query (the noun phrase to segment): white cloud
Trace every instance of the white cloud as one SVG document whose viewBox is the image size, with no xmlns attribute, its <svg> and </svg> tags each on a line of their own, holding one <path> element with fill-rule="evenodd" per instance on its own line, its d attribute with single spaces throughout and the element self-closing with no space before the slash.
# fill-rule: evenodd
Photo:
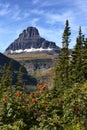
<svg viewBox="0 0 87 130">
<path fill-rule="evenodd" d="M 0 16 L 2 16 L 6 15 L 10 13 L 10 7 L 9 9 L 10 5 L 9 3 L 4 4 L 0 3 Z"/>
<path fill-rule="evenodd" d="M 13 39 L 17 38 L 20 33 L 22 33 L 23 30 L 30 26 L 35 26 L 36 28 L 37 24 L 38 20 L 39 22 L 39 18 L 34 18 L 30 20 L 23 23 L 19 23 L 21 24 L 17 27 L 19 28 L 15 28 L 15 38 Z"/>
<path fill-rule="evenodd" d="M 30 15 L 30 13 L 28 12 L 24 12 L 23 16 L 24 18 L 28 18 Z"/>
<path fill-rule="evenodd" d="M 59 4 L 59 1 L 54 1 L 56 0 L 52 1 L 51 0 L 49 1 L 43 1 L 40 6 L 43 7 L 53 6 Z"/>
<path fill-rule="evenodd" d="M 31 24 L 32 26 L 36 26 L 38 21 L 41 20 L 39 18 L 35 18 L 31 20 Z"/>
<path fill-rule="evenodd" d="M 9 8 L 10 6 L 10 4 L 8 3 L 0 3 L 0 9 L 3 8 Z"/>
<path fill-rule="evenodd" d="M 21 20 L 21 11 L 18 5 L 15 5 L 11 13 L 12 15 L 12 19 L 17 21 L 20 20 Z"/>
<path fill-rule="evenodd" d="M 33 4 L 37 4 L 39 1 L 40 0 L 33 0 Z"/>
<path fill-rule="evenodd" d="M 41 10 L 37 9 L 32 9 L 30 12 L 34 14 L 40 15 L 44 15 L 46 12 L 45 11 L 40 9 Z"/>
<path fill-rule="evenodd" d="M 10 30 L 7 28 L 0 27 L 0 35 L 7 34 L 9 33 L 10 34 L 14 32 L 13 30 Z"/>
<path fill-rule="evenodd" d="M 64 24 L 67 18 L 68 19 L 71 21 L 73 20 L 73 13 L 70 11 L 66 12 L 64 12 L 60 14 L 56 13 L 58 14 L 53 13 L 55 14 L 51 13 L 47 13 L 46 16 L 47 14 L 46 18 L 47 16 L 47 23 L 52 24 L 56 24 L 58 22 L 62 22 L 60 23 Z"/>
<path fill-rule="evenodd" d="M 12 5 L 8 3 L 0 3 L 0 15 L 1 17 L 4 16 L 2 20 L 1 18 L 0 25 L 0 31 L 1 39 L 3 34 L 7 35 L 5 39 L 6 39 L 6 43 L 7 43 L 7 39 L 13 39 L 13 40 L 17 38 L 20 33 L 29 26 L 35 26 L 39 29 L 40 33 L 40 35 L 48 40 L 55 41 L 61 47 L 62 35 L 64 29 L 66 18 L 67 20 L 68 18 L 71 29 L 72 41 L 71 47 L 72 46 L 75 44 L 75 39 L 78 34 L 78 30 L 80 25 L 82 28 L 83 34 L 87 32 L 87 0 L 82 0 L 84 1 L 78 0 L 72 0 L 74 1 L 67 0 L 63 0 L 59 1 L 55 0 L 32 0 L 30 1 L 26 0 L 28 4 L 25 4 L 25 0 L 23 0 L 24 2 L 22 6 L 20 6 L 20 2 L 16 3 L 19 5 Z M 12 37 L 9 38 L 9 34 L 10 34 L 12 33 Z M 10 30 L 14 31 L 14 34 L 13 32 L 10 32 Z M 21 20 L 20 23 L 17 21 Z M 3 20 L 6 19 L 7 21 Z M 2 40 L 1 43 L 3 43 Z M 27 5 L 30 4 L 32 5 Z M 12 40 L 8 40 L 10 41 Z"/>
<path fill-rule="evenodd" d="M 62 0 L 64 1 L 51 0 L 33 0 L 33 4 L 38 4 L 39 2 L 39 7 L 46 7 L 50 6 L 48 7 L 52 6 L 59 5 L 64 3 L 68 1 L 66 0 L 67 1 Z M 69 4 L 69 1 L 68 2 Z"/>
<path fill-rule="evenodd" d="M 63 30 L 64 29 L 57 29 L 53 28 L 55 29 L 50 29 L 39 26 L 37 26 L 38 29 L 41 37 L 45 38 L 47 40 L 52 41 L 56 43 L 57 43 L 58 46 L 61 46 L 61 41 Z"/>
<path fill-rule="evenodd" d="M 80 0 L 76 0 L 75 4 L 76 4 L 77 7 L 80 11 L 81 13 L 81 11 L 85 13 L 87 13 L 87 0 L 82 1 Z"/>
<path fill-rule="evenodd" d="M 17 20 L 16 21 L 21 19 L 21 11 L 18 5 L 14 5 L 12 6 L 8 3 L 0 3 L 0 16 L 5 16 L 6 15 L 7 17 L 7 14 L 9 19 L 9 17 L 12 18 L 13 20 Z"/>
<path fill-rule="evenodd" d="M 60 13 L 56 13 L 49 11 L 51 12 L 48 11 L 47 13 L 45 10 L 33 9 L 32 11 L 31 9 L 31 13 L 39 15 L 42 17 L 43 17 L 44 20 L 46 24 L 48 24 L 52 26 L 54 25 L 55 27 L 56 24 L 60 24 L 65 25 L 66 18 L 67 20 L 68 18 L 71 27 L 75 30 L 79 28 L 78 27 L 76 23 L 76 18 L 74 13 L 72 12 L 74 11 L 68 11 Z"/>
</svg>

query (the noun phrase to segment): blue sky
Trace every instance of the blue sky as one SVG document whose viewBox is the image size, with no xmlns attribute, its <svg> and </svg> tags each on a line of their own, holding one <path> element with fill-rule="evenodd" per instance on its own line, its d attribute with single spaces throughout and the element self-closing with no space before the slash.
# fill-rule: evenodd
<svg viewBox="0 0 87 130">
<path fill-rule="evenodd" d="M 4 51 L 8 46 L 12 42 L 16 39 L 21 32 L 28 27 L 31 26 L 37 27 L 39 31 L 41 36 L 50 41 L 53 41 L 57 43 L 57 45 L 61 47 L 62 35 L 65 25 L 66 18 L 67 20 L 68 18 L 71 29 L 71 39 L 70 48 L 74 47 L 75 43 L 76 36 L 78 35 L 78 30 L 80 25 L 82 27 L 83 35 L 84 33 L 87 37 L 87 0 L 0 0 L 0 52 L 4 52 Z"/>
</svg>

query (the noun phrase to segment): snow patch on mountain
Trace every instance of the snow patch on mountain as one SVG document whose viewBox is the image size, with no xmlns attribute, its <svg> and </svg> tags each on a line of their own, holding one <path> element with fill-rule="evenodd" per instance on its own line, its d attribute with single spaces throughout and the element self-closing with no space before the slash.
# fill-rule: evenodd
<svg viewBox="0 0 87 130">
<path fill-rule="evenodd" d="M 21 50 L 23 49 L 16 50 L 12 51 L 14 50 L 9 51 L 12 53 L 10 54 L 17 53 L 21 53 L 26 52 L 31 53 L 32 52 L 36 52 L 41 51 L 39 52 L 46 51 L 52 51 L 54 49 L 50 48 L 45 48 L 47 49 L 41 48 L 29 48 L 31 49 L 27 49 Z"/>
</svg>

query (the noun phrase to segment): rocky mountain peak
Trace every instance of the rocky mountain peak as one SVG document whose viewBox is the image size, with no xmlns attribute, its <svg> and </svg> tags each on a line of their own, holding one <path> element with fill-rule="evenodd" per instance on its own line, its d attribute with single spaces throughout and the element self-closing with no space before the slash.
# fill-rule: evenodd
<svg viewBox="0 0 87 130">
<path fill-rule="evenodd" d="M 30 37 L 34 37 L 39 36 L 39 33 L 37 28 L 33 27 L 29 27 L 28 26 L 27 31 Z M 26 31 L 25 29 L 24 32 Z"/>
<path fill-rule="evenodd" d="M 21 40 L 26 39 L 35 38 L 39 38 L 40 37 L 39 34 L 38 30 L 34 27 L 29 27 L 25 30 L 23 30 L 23 31 L 20 35 L 19 33 L 19 38 L 20 40 L 23 39 Z"/>
<path fill-rule="evenodd" d="M 27 29 L 23 30 L 23 31 L 15 41 L 11 43 L 5 51 L 5 54 L 9 54 L 10 52 L 10 54 L 17 53 L 15 54 L 20 53 L 29 53 L 39 51 L 52 51 L 56 49 L 56 51 L 57 49 L 59 53 L 60 49 L 58 46 L 56 46 L 55 42 L 48 41 L 41 37 L 37 28 L 35 27 L 28 27 Z"/>
</svg>

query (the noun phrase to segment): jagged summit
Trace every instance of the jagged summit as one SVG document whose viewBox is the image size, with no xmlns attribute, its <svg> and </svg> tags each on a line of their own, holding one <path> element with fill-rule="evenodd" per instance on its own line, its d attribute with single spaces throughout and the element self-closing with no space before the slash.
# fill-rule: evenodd
<svg viewBox="0 0 87 130">
<path fill-rule="evenodd" d="M 56 46 L 55 42 L 48 41 L 41 37 L 37 28 L 35 27 L 29 27 L 25 30 L 23 30 L 23 31 L 15 41 L 11 43 L 5 51 L 5 54 L 24 53 L 36 52 L 41 51 L 39 52 L 45 51 L 52 52 L 50 51 L 60 52 L 60 48 L 57 46 Z"/>
<path fill-rule="evenodd" d="M 29 27 L 25 30 L 23 30 L 23 32 L 18 36 L 21 38 L 27 39 L 32 38 L 39 38 L 39 33 L 36 27 Z"/>
</svg>

